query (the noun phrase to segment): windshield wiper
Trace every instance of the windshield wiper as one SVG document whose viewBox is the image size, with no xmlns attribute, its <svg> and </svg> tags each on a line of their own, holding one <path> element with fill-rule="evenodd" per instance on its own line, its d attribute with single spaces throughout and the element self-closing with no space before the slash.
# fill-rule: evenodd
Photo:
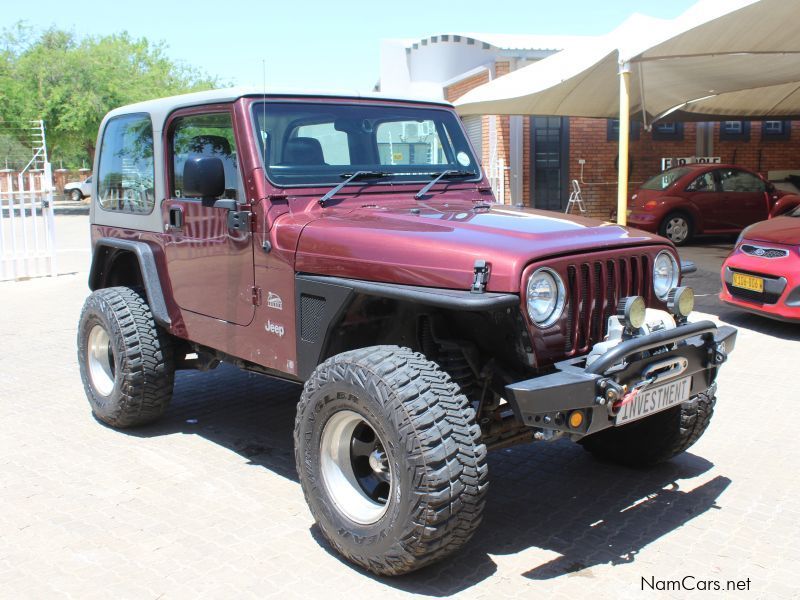
<svg viewBox="0 0 800 600">
<path fill-rule="evenodd" d="M 446 170 L 438 174 L 431 172 L 431 176 L 436 175 L 434 179 L 423 187 L 414 197 L 419 200 L 437 183 L 444 178 L 473 176 L 477 175 L 474 172 L 461 170 Z"/>
<path fill-rule="evenodd" d="M 318 202 L 322 206 L 345 186 L 355 180 L 369 178 L 379 178 L 389 176 L 392 174 L 391 173 L 380 171 L 371 171 L 364 170 L 351 173 L 343 173 L 339 175 L 346 179 L 326 193 Z"/>
</svg>

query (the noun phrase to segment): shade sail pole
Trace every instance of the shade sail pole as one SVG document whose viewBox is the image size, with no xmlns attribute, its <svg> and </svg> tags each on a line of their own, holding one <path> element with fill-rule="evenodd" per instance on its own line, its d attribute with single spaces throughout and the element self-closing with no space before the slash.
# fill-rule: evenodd
<svg viewBox="0 0 800 600">
<path fill-rule="evenodd" d="M 626 62 L 620 64 L 619 73 L 619 140 L 618 173 L 617 216 L 617 224 L 626 225 L 627 219 L 627 195 L 629 174 L 628 169 L 630 114 L 630 64 Z"/>
</svg>

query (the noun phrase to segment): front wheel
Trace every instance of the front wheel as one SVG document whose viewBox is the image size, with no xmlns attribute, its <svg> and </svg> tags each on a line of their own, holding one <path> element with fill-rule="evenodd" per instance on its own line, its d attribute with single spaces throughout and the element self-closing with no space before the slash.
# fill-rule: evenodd
<svg viewBox="0 0 800 600">
<path fill-rule="evenodd" d="M 78 189 L 72 189 L 69 193 L 70 200 L 77 202 L 82 200 L 83 196 L 80 190 Z"/>
<path fill-rule="evenodd" d="M 298 475 L 309 507 L 324 536 L 340 554 L 357 564 L 379 575 L 397 575 L 412 571 L 452 553 L 469 540 L 479 524 L 484 503 L 488 471 L 485 446 L 479 442 L 480 434 L 471 405 L 455 383 L 434 363 L 410 349 L 393 346 L 380 346 L 338 354 L 318 367 L 306 383 L 298 407 L 294 436 Z"/>
<path fill-rule="evenodd" d="M 651 466 L 668 460 L 685 451 L 701 437 L 710 423 L 716 399 L 713 394 L 699 394 L 688 401 L 664 411 L 620 427 L 612 427 L 586 437 L 580 440 L 585 449 L 600 459 L 625 465 L 638 467 Z"/>
</svg>

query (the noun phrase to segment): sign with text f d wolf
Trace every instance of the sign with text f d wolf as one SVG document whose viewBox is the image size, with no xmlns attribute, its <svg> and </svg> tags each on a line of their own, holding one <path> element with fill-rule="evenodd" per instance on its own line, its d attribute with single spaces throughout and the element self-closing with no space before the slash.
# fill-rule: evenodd
<svg viewBox="0 0 800 600">
<path fill-rule="evenodd" d="M 681 166 L 694 163 L 709 164 L 717 164 L 721 163 L 721 157 L 702 157 L 692 156 L 690 157 L 677 157 L 661 158 L 661 167 L 662 171 L 675 167 Z"/>
</svg>

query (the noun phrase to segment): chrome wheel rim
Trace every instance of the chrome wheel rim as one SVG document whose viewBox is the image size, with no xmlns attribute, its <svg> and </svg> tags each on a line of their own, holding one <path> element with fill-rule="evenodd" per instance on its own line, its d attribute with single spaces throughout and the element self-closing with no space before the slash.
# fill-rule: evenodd
<svg viewBox="0 0 800 600">
<path fill-rule="evenodd" d="M 369 423 L 359 414 L 350 410 L 342 410 L 333 414 L 324 426 L 320 443 L 320 464 L 323 482 L 329 495 L 339 510 L 348 518 L 356 523 L 365 525 L 377 522 L 387 511 L 392 488 L 392 470 L 383 442 Z"/>
<path fill-rule="evenodd" d="M 668 221 L 665 230 L 665 232 L 668 238 L 675 243 L 679 243 L 683 241 L 687 238 L 689 229 L 687 221 L 680 217 L 674 217 Z"/>
<path fill-rule="evenodd" d="M 107 396 L 112 392 L 115 382 L 115 362 L 110 337 L 104 327 L 96 324 L 89 333 L 87 344 L 87 360 L 89 375 L 92 385 L 99 394 Z"/>
</svg>

